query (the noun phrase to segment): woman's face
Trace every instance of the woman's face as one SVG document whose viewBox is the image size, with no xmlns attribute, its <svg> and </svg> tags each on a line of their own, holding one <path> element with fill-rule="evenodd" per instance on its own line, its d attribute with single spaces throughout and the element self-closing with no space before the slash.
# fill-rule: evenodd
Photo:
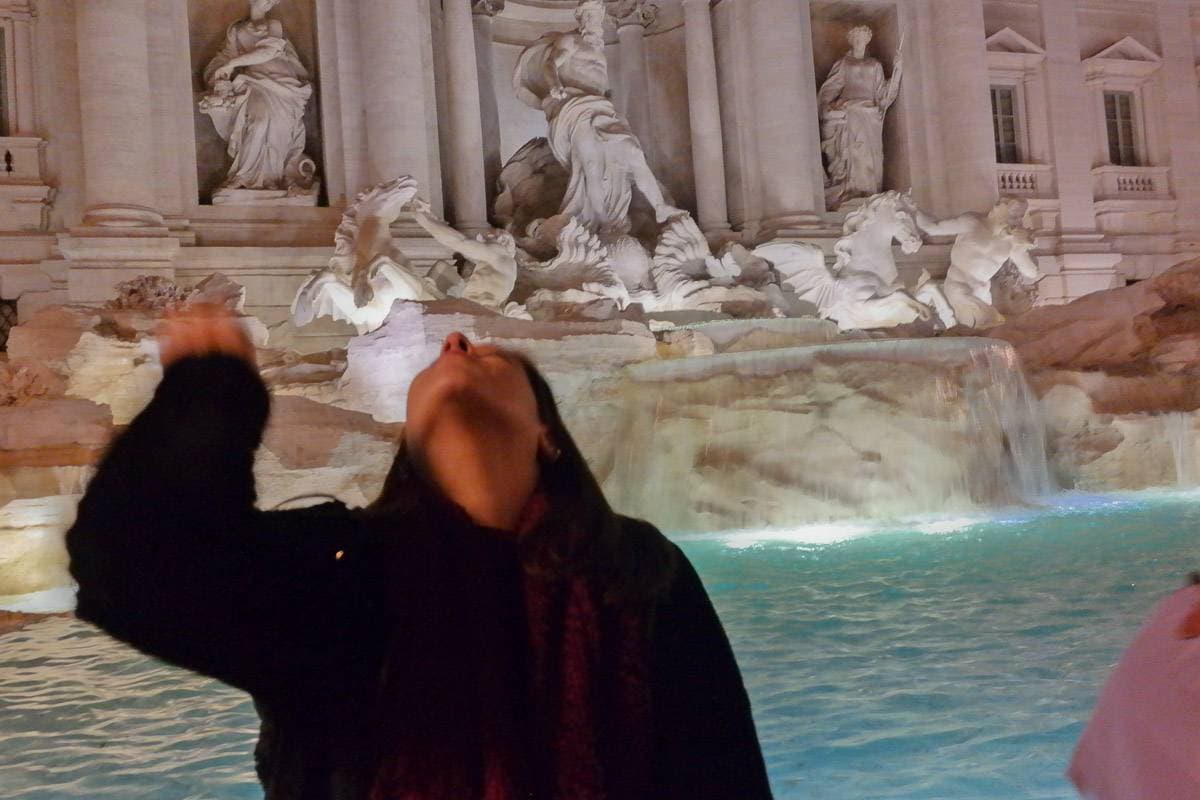
<svg viewBox="0 0 1200 800">
<path fill-rule="evenodd" d="M 538 416 L 537 402 L 521 361 L 494 345 L 474 344 L 465 335 L 455 332 L 446 337 L 437 360 L 415 376 L 408 393 L 405 439 L 409 447 L 421 452 L 433 436 L 467 436 L 484 428 L 489 434 L 503 434 L 515 448 L 535 453 L 544 428 Z"/>
</svg>

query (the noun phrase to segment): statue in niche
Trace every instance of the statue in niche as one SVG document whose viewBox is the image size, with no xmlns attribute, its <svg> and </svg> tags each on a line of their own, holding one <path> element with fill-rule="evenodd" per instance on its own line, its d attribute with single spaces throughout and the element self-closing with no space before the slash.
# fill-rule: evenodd
<svg viewBox="0 0 1200 800">
<path fill-rule="evenodd" d="M 382 325 L 395 300 L 432 300 L 445 298 L 445 294 L 427 277 L 418 275 L 410 261 L 396 246 L 391 237 L 390 224 L 415 203 L 418 187 L 416 180 L 408 175 L 365 190 L 344 214 L 335 234 L 335 250 L 328 266 L 313 273 L 296 295 L 291 308 L 293 322 L 298 328 L 321 316 L 327 316 L 353 324 L 359 334 L 368 333 Z"/>
<path fill-rule="evenodd" d="M 1043 276 L 1029 252 L 1035 247 L 1033 232 L 1022 225 L 1029 204 L 1020 198 L 1003 198 L 985 215 L 969 213 L 938 222 L 921 210 L 917 210 L 917 222 L 927 234 L 937 236 L 956 236 L 950 255 L 951 262 L 944 284 L 944 292 L 960 324 L 974 328 L 988 328 L 1003 323 L 1004 317 L 993 302 L 992 281 L 1006 264 L 1012 264 L 1021 278 L 1032 285 Z"/>
<path fill-rule="evenodd" d="M 629 233 L 629 208 L 635 186 L 653 209 L 657 222 L 662 223 L 683 212 L 668 203 L 627 120 L 616 110 L 610 98 L 607 63 L 604 51 L 603 26 L 607 12 L 604 0 L 581 0 L 575 11 L 578 31 L 549 33 L 521 53 L 514 74 L 514 88 L 520 101 L 544 112 L 549 124 L 548 143 L 555 157 L 569 172 L 567 189 L 559 213 L 575 218 L 605 239 Z"/>
<path fill-rule="evenodd" d="M 902 75 L 903 36 L 901 40 L 890 80 L 885 78 L 884 68 L 878 60 L 867 55 L 867 48 L 873 36 L 872 28 L 864 25 L 851 28 L 847 37 L 852 50 L 835 64 L 818 93 L 822 148 L 826 161 L 826 199 L 828 209 L 835 210 L 848 200 L 872 196 L 882 191 L 884 159 L 882 134 L 886 114 L 898 96 Z"/>
<path fill-rule="evenodd" d="M 199 109 L 210 117 L 218 134 L 226 143 L 232 162 L 226 177 L 213 196 L 213 204 L 275 204 L 316 205 L 316 163 L 304 152 L 306 140 L 305 110 L 314 89 L 293 45 L 286 38 L 281 22 L 265 16 L 280 0 L 249 0 L 250 16 L 229 26 L 223 48 L 207 65 L 203 78 L 208 91 L 199 99 Z"/>
<path fill-rule="evenodd" d="M 924 271 L 911 292 L 901 280 L 892 249 L 892 241 L 898 241 L 904 254 L 916 253 L 924 243 L 916 220 L 916 207 L 906 194 L 890 191 L 872 197 L 849 214 L 844 222 L 843 237 L 835 244 L 835 262 L 832 269 L 826 267 L 823 252 L 816 245 L 787 242 L 771 243 L 756 248 L 751 254 L 770 261 L 781 278 L 783 286 L 803 308 L 814 309 L 821 318 L 833 320 L 843 330 L 893 327 L 936 317 L 945 328 L 955 325 L 954 313 L 937 286 Z"/>
</svg>

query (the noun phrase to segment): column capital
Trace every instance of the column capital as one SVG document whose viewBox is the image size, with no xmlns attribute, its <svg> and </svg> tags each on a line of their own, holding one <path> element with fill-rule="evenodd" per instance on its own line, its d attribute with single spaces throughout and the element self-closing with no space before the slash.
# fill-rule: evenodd
<svg viewBox="0 0 1200 800">
<path fill-rule="evenodd" d="M 712 3 L 712 0 L 680 0 L 681 5 L 686 9 L 695 8 L 703 8 L 707 9 L 711 7 Z"/>
<path fill-rule="evenodd" d="M 506 0 L 470 0 L 473 14 L 478 15 L 491 17 L 500 13 L 504 10 Z"/>
<path fill-rule="evenodd" d="M 646 0 L 612 0 L 609 4 L 608 9 L 609 13 L 615 20 L 618 28 L 634 25 L 639 25 L 645 28 L 653 24 L 657 17 L 658 6 Z"/>
</svg>

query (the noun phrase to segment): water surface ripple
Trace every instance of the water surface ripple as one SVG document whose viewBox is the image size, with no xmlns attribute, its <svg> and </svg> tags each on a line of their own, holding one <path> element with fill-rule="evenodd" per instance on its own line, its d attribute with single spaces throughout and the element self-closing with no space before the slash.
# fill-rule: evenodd
<svg viewBox="0 0 1200 800">
<path fill-rule="evenodd" d="M 1168 495 L 1085 501 L 1058 510 L 971 523 L 896 526 L 843 542 L 809 544 L 802 535 L 757 541 L 741 536 L 682 541 L 709 588 L 744 668 L 777 797 L 823 800 L 1007 800 L 1075 797 L 1062 774 L 1103 679 L 1153 603 L 1200 566 L 1200 502 L 1192 496 Z M 0 639 L 0 796 L 8 800 L 67 800 L 105 798 L 205 799 L 261 798 L 251 761 L 258 720 L 246 695 L 143 657 L 73 619 L 52 618 Z"/>
</svg>

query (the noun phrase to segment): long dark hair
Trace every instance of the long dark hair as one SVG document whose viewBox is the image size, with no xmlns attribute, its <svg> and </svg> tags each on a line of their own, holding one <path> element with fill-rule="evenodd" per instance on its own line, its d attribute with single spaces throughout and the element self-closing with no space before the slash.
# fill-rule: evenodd
<svg viewBox="0 0 1200 800">
<path fill-rule="evenodd" d="M 664 594 L 675 573 L 676 550 L 662 534 L 646 522 L 621 517 L 612 510 L 600 486 L 561 417 L 556 400 L 547 380 L 527 356 L 508 350 L 504 354 L 522 367 L 535 396 L 538 416 L 558 450 L 557 458 L 540 460 L 538 491 L 547 499 L 548 509 L 540 524 L 521 539 L 525 571 L 555 580 L 585 574 L 597 581 L 607 601 L 615 603 L 650 602 Z M 413 469 L 406 446 L 402 443 L 377 500 L 367 510 L 373 517 L 400 512 L 419 492 L 437 491 L 423 482 Z"/>
</svg>

